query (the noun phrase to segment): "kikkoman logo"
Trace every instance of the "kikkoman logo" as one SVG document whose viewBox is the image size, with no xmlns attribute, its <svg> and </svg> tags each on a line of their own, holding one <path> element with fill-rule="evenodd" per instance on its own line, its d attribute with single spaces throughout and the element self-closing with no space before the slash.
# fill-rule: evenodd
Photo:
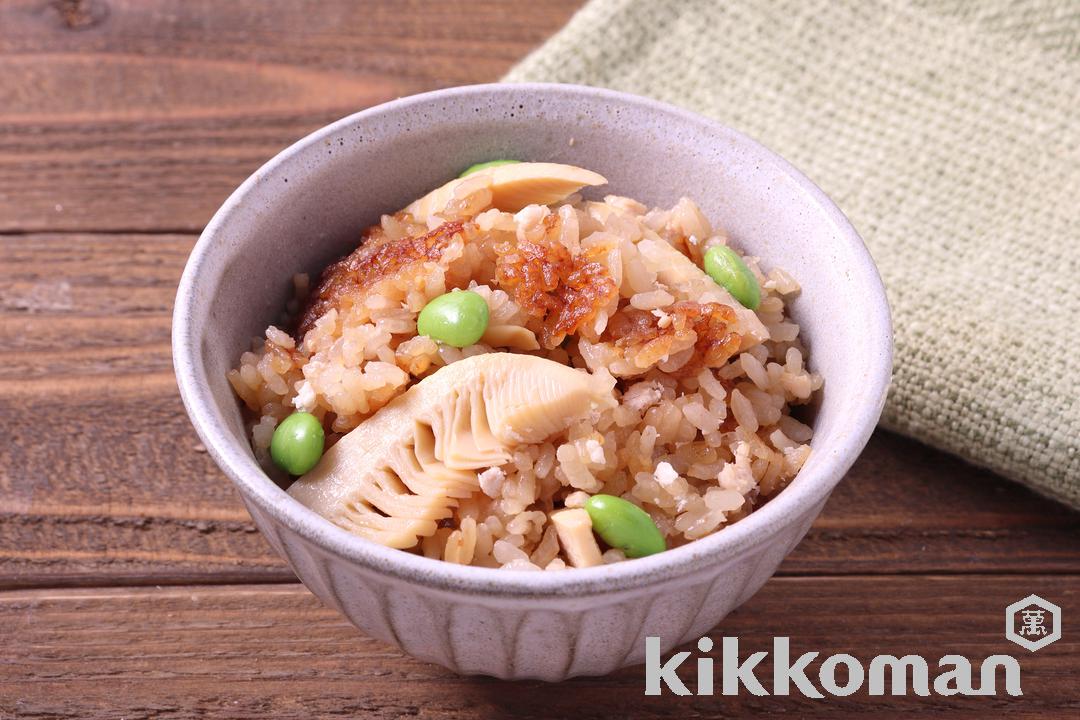
<svg viewBox="0 0 1080 720">
<path fill-rule="evenodd" d="M 960 655 L 948 654 L 938 658 L 932 682 L 930 664 L 920 655 L 910 654 L 899 657 L 887 654 L 877 655 L 866 663 L 849 654 L 833 654 L 822 659 L 816 673 L 817 685 L 812 680 L 811 666 L 821 653 L 816 651 L 803 653 L 792 663 L 789 637 L 773 637 L 771 691 L 763 685 L 755 670 L 770 654 L 765 651 L 753 652 L 740 661 L 739 638 L 723 636 L 721 651 L 721 691 L 723 695 L 737 695 L 742 688 L 756 696 L 789 695 L 793 686 L 806 697 L 821 699 L 828 693 L 835 696 L 850 696 L 867 684 L 870 696 L 913 694 L 926 697 L 932 693 L 943 696 L 961 695 L 984 696 L 998 694 L 999 669 L 1004 680 L 1003 689 L 1008 695 L 1021 696 L 1021 669 L 1018 661 L 1009 655 L 989 655 L 979 666 L 977 688 L 971 661 Z M 1033 652 L 1056 641 L 1062 634 L 1061 607 L 1033 594 L 1006 607 L 1006 638 Z M 679 652 L 663 662 L 660 637 L 648 636 L 645 641 L 646 695 L 661 695 L 664 687 L 676 695 L 691 695 L 678 670 L 691 655 L 690 651 Z M 714 657 L 699 657 L 696 662 L 697 695 L 714 695 Z M 704 636 L 696 645 L 701 653 L 711 653 L 714 648 L 713 640 Z M 842 665 L 845 672 L 837 674 Z"/>
<path fill-rule="evenodd" d="M 736 695 L 743 689 L 756 696 L 790 695 L 792 685 L 806 697 L 820 699 L 826 695 L 845 696 L 858 692 L 868 681 L 870 695 L 906 695 L 909 689 L 916 695 L 996 695 L 998 671 L 1003 670 L 1005 692 L 1013 696 L 1021 696 L 1021 667 L 1015 658 L 1005 655 L 991 655 L 981 662 L 978 674 L 978 687 L 974 686 L 972 663 L 964 656 L 949 654 L 938 659 L 935 675 L 931 682 L 929 663 L 920 655 L 877 655 L 866 664 L 850 654 L 836 654 L 825 657 L 817 668 L 817 686 L 808 671 L 821 652 L 806 652 L 791 662 L 789 637 L 773 637 L 773 666 L 771 691 L 764 686 L 754 670 L 770 653 L 758 650 L 740 660 L 739 638 L 723 636 L 721 654 L 721 691 L 723 695 Z M 660 637 L 646 637 L 646 695 L 662 695 L 664 685 L 675 695 L 691 695 L 689 690 L 677 672 L 692 653 L 688 651 L 678 652 L 666 661 L 662 661 Z M 699 657 L 697 661 L 697 696 L 714 695 L 715 678 L 713 657 Z M 703 653 L 712 652 L 715 643 L 705 636 L 698 641 L 697 648 Z M 846 678 L 840 679 L 839 666 L 844 666 Z"/>
<path fill-rule="evenodd" d="M 1033 594 L 1006 607 L 1006 637 L 1011 641 L 1033 652 L 1054 642 L 1061 638 L 1061 608 L 1037 595 Z"/>
</svg>

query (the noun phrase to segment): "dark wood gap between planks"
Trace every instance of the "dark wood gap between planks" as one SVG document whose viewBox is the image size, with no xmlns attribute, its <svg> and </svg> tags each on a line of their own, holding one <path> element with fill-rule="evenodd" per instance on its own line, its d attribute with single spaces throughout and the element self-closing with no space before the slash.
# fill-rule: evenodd
<svg viewBox="0 0 1080 720">
<path fill-rule="evenodd" d="M 193 588 L 223 588 L 237 586 L 261 586 L 272 587 L 303 586 L 302 582 L 289 571 L 280 577 L 227 573 L 211 576 L 183 576 L 151 578 L 116 578 L 117 582 L 104 582 L 88 576 L 63 578 L 59 581 L 24 584 L 0 584 L 0 600 L 9 593 L 57 591 L 130 590 Z M 884 580 L 889 578 L 912 579 L 969 580 L 1047 577 L 1063 580 L 1080 580 L 1080 571 L 987 572 L 928 572 L 910 571 L 871 573 L 804 572 L 790 573 L 780 570 L 769 580 L 811 580 L 842 583 L 864 580 Z"/>
<path fill-rule="evenodd" d="M 61 227 L 53 228 L 26 228 L 8 228 L 0 229 L 0 237 L 26 237 L 38 235 L 63 236 L 78 236 L 82 235 L 99 236 L 123 236 L 127 235 L 142 236 L 150 236 L 163 235 L 199 237 L 203 231 L 203 228 L 193 229 L 189 227 L 140 229 L 136 228 L 96 228 L 74 229 Z"/>
<path fill-rule="evenodd" d="M 0 593 L 29 590 L 40 590 L 130 588 L 247 585 L 287 585 L 302 584 L 289 568 L 282 567 L 277 569 L 248 572 L 232 571 L 211 572 L 171 573 L 167 570 L 159 575 L 136 574 L 107 577 L 92 573 L 51 576 L 47 575 L 0 580 Z M 775 573 L 774 578 L 847 581 L 871 578 L 912 578 L 916 577 L 966 579 L 991 578 L 1022 578 L 1039 576 L 1080 579 L 1080 569 L 1046 568 L 989 570 L 985 569 L 948 569 L 929 571 L 918 569 L 884 569 L 880 571 L 859 571 L 845 572 L 840 568 L 819 571 L 809 570 L 787 570 L 783 566 Z"/>
</svg>

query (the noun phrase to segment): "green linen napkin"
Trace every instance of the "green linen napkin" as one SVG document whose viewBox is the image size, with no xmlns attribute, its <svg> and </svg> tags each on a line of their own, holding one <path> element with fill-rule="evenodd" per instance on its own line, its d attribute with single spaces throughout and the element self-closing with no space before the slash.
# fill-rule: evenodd
<svg viewBox="0 0 1080 720">
<path fill-rule="evenodd" d="M 800 167 L 841 206 L 865 239 L 882 272 L 894 313 L 896 352 L 894 381 L 883 419 L 884 426 L 954 453 L 1080 507 L 1080 176 L 1080 13 L 1074 0 L 938 0 L 878 2 L 814 0 L 760 1 L 592 0 L 558 34 L 509 73 L 507 80 L 583 83 L 643 94 L 696 110 L 754 137 Z"/>
</svg>

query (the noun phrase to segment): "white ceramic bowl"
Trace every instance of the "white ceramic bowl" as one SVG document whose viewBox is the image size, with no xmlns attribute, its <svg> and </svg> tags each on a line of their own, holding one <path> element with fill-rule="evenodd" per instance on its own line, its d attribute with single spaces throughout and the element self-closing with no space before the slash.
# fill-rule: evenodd
<svg viewBox="0 0 1080 720">
<path fill-rule="evenodd" d="M 739 133 L 684 110 L 626 94 L 569 85 L 521 84 L 462 87 L 404 98 L 347 117 L 313 133 L 274 157 L 234 192 L 211 220 L 188 260 L 174 308 L 173 353 L 180 390 L 195 428 L 220 467 L 234 481 L 259 528 L 310 589 L 364 632 L 461 673 L 552 680 L 605 673 L 643 660 L 645 635 L 659 636 L 665 649 L 703 635 L 758 590 L 807 531 L 833 489 L 864 447 L 880 415 L 891 370 L 891 329 L 885 293 L 868 251 L 842 213 L 813 183 L 778 156 Z M 685 194 L 696 200 L 709 218 L 729 232 L 736 245 L 794 274 L 804 289 L 791 308 L 810 350 L 810 365 L 826 379 L 816 413 L 812 456 L 793 483 L 751 516 L 703 540 L 650 557 L 602 567 L 556 572 L 514 572 L 453 565 L 386 548 L 345 532 L 293 500 L 262 471 L 252 456 L 239 405 L 224 377 L 254 337 L 276 320 L 291 292 L 290 276 L 303 270 L 316 276 L 325 265 L 354 248 L 361 230 L 474 162 L 503 157 L 571 163 L 598 171 L 611 181 L 600 193 L 611 192 L 666 206 Z"/>
</svg>

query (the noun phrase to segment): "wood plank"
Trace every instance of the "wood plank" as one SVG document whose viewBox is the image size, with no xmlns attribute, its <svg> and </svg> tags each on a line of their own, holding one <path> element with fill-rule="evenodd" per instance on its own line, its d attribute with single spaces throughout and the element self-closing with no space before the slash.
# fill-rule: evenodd
<svg viewBox="0 0 1080 720">
<path fill-rule="evenodd" d="M 69 2 L 12 1 L 0 4 L 0 162 L 0 230 L 199 230 L 232 189 L 282 148 L 329 121 L 392 98 L 446 86 L 495 81 L 518 60 L 566 22 L 582 0 L 542 0 L 508 4 L 499 0 L 351 1 L 345 0 L 234 0 L 225 4 L 208 0 L 73 0 Z"/>
<path fill-rule="evenodd" d="M 0 448 L 0 585 L 131 582 L 244 582 L 290 579 L 293 575 L 261 538 L 232 488 L 207 455 L 186 418 L 172 375 L 169 331 L 174 292 L 195 236 L 157 235 L 30 235 L 0 237 L 0 265 L 12 271 L 0 277 L 0 334 L 6 339 L 0 351 L 0 425 L 7 441 Z"/>
<path fill-rule="evenodd" d="M 0 587 L 88 584 L 282 580 L 292 576 L 255 530 L 230 485 L 203 450 L 184 413 L 171 372 L 169 321 L 175 288 L 194 235 L 32 234 L 0 238 L 0 293 L 0 427 L 7 442 L 0 444 Z M 781 569 L 784 574 L 825 574 L 914 572 L 1069 572 L 1080 568 L 1080 515 L 958 460 L 885 432 L 877 434 L 812 531 Z"/>
<path fill-rule="evenodd" d="M 780 572 L 793 574 L 892 573 L 1075 572 L 1080 570 L 1080 514 L 990 472 L 901 436 L 878 430 L 851 471 L 834 492 L 825 510 L 802 543 L 781 567 Z"/>
<path fill-rule="evenodd" d="M 894 717 L 916 713 L 924 717 L 1075 718 L 1080 710 L 1076 679 L 1080 671 L 1080 636 L 1066 628 L 1063 639 L 1032 654 L 1003 639 L 1004 606 L 1033 591 L 1060 605 L 1067 619 L 1080 611 L 1080 576 L 983 577 L 910 577 L 776 578 L 710 634 L 718 649 L 722 636 L 738 636 L 741 651 L 771 650 L 773 637 L 789 636 L 793 653 L 821 651 L 809 674 L 815 681 L 820 658 L 844 651 L 867 665 L 875 654 L 922 654 L 934 669 L 938 657 L 955 652 L 977 663 L 991 654 L 1010 654 L 1020 661 L 1022 697 L 869 696 L 866 687 L 852 696 L 810 700 L 797 693 L 787 697 L 721 696 L 645 697 L 643 667 L 629 668 L 607 677 L 576 679 L 557 688 L 538 682 L 504 683 L 485 678 L 462 677 L 402 655 L 398 650 L 360 635 L 299 585 L 81 590 L 16 591 L 0 594 L 0 625 L 7 641 L 5 662 L 0 665 L 0 715 L 61 718 L 222 718 L 399 717 L 405 714 L 428 718 L 554 717 L 603 718 L 740 717 L 774 713 L 807 718 Z M 693 659 L 679 673 L 692 692 L 696 688 Z M 770 659 L 756 672 L 767 688 L 772 688 Z M 717 678 L 719 692 L 719 652 L 714 650 Z"/>
</svg>

